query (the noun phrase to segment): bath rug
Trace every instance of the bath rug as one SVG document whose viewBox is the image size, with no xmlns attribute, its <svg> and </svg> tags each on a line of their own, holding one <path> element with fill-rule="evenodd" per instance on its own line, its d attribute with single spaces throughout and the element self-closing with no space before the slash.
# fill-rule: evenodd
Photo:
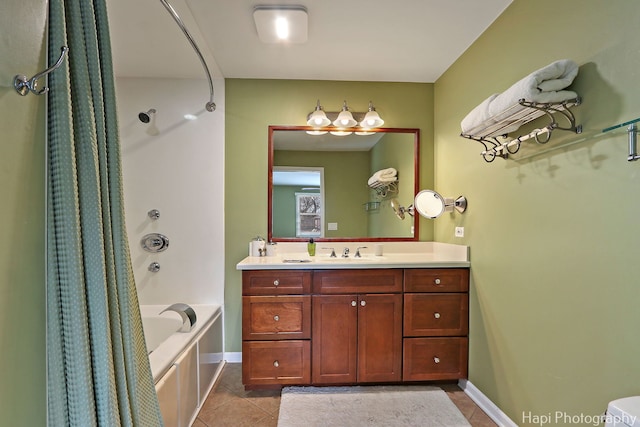
<svg viewBox="0 0 640 427">
<path fill-rule="evenodd" d="M 470 426 L 466 419 L 449 398 L 444 391 L 437 387 L 427 386 L 355 386 L 353 387 L 285 387 L 282 391 L 278 423 L 278 427 L 314 427 L 375 426 L 394 427 L 423 426 L 436 427 L 455 427 Z"/>
</svg>

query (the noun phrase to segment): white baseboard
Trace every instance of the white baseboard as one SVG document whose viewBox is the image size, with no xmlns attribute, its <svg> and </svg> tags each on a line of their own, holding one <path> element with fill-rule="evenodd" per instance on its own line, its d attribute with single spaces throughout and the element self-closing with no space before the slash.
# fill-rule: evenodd
<svg viewBox="0 0 640 427">
<path fill-rule="evenodd" d="M 459 387 L 485 412 L 499 427 L 518 427 L 518 424 L 514 423 L 506 414 L 476 387 L 468 380 L 461 379 L 458 383 Z"/>
<path fill-rule="evenodd" d="M 241 363 L 242 361 L 242 352 L 225 352 L 224 355 L 224 360 L 229 363 Z"/>
</svg>

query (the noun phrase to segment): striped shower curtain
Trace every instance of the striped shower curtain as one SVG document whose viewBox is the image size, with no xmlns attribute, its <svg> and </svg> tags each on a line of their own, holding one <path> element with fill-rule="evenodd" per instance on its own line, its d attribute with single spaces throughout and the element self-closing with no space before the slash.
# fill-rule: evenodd
<svg viewBox="0 0 640 427">
<path fill-rule="evenodd" d="M 48 125 L 47 357 L 48 425 L 53 427 L 72 426 L 161 426 L 162 422 L 147 355 L 124 222 L 120 155 L 110 43 L 105 0 L 49 0 L 49 29 L 50 63 L 55 62 L 63 45 L 69 46 L 68 62 L 49 76 Z"/>
</svg>

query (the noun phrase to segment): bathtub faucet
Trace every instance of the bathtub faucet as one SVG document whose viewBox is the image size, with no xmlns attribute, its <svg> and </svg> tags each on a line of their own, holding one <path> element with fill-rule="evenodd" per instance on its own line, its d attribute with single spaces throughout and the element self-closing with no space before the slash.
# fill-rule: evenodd
<svg viewBox="0 0 640 427">
<path fill-rule="evenodd" d="M 190 332 L 195 325 L 197 320 L 195 311 L 188 305 L 183 303 L 175 303 L 164 309 L 158 314 L 161 314 L 167 311 L 173 311 L 179 314 L 182 318 L 183 324 L 179 331 L 182 332 Z"/>
</svg>

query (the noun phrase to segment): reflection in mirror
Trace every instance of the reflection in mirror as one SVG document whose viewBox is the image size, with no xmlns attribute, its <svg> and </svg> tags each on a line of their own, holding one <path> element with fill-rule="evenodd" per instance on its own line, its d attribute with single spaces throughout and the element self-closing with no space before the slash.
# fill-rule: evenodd
<svg viewBox="0 0 640 427">
<path fill-rule="evenodd" d="M 312 237 L 321 241 L 409 241 L 418 239 L 418 220 L 398 221 L 391 204 L 392 199 L 398 200 L 404 205 L 411 205 L 418 190 L 419 140 L 419 129 L 382 128 L 368 135 L 335 136 L 328 133 L 319 136 L 306 134 L 310 127 L 283 126 L 269 126 L 268 239 L 275 241 L 305 241 Z M 397 182 L 388 188 L 371 188 L 368 184 L 369 178 L 377 172 L 389 168 L 397 169 Z M 308 181 L 308 174 L 314 171 L 319 172 L 314 181 Z"/>
<path fill-rule="evenodd" d="M 274 166 L 272 175 L 273 179 L 273 187 L 272 196 L 274 211 L 272 224 L 273 232 L 276 236 L 294 238 L 312 238 L 324 237 L 324 169 L 320 167 L 296 167 Z"/>
</svg>

